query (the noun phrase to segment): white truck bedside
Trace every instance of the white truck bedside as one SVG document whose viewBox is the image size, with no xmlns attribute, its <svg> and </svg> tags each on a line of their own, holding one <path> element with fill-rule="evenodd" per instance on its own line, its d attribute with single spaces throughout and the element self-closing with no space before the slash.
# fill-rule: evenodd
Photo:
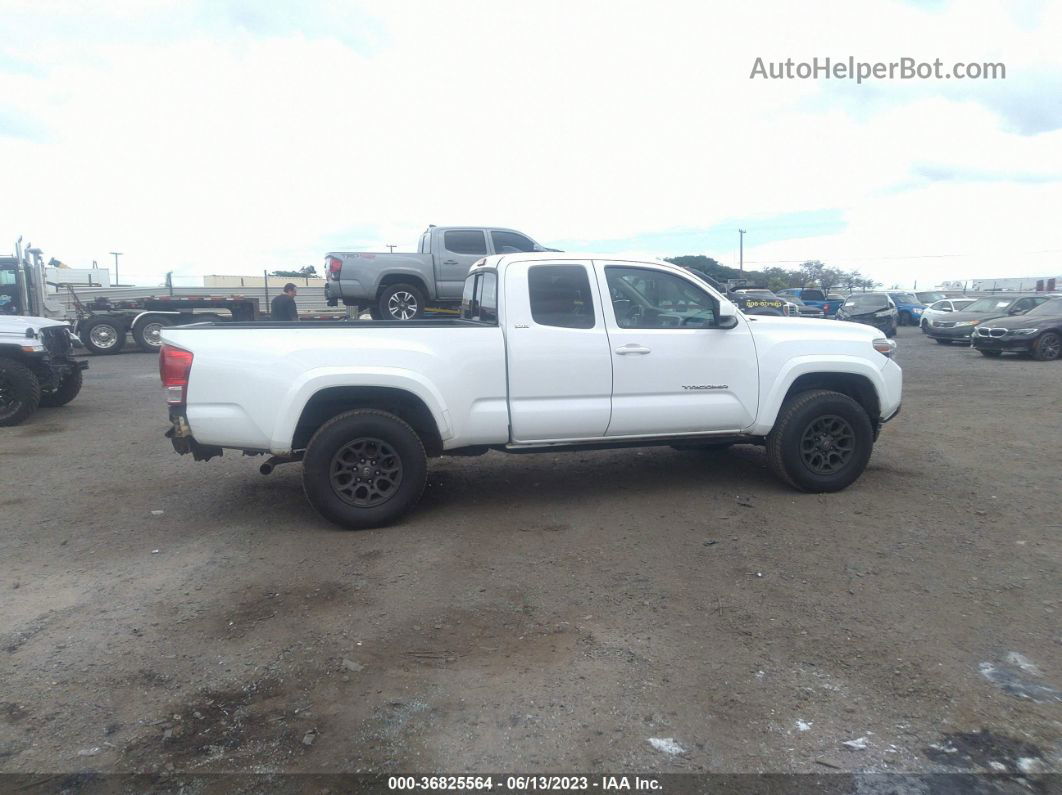
<svg viewBox="0 0 1062 795">
<path fill-rule="evenodd" d="M 261 468 L 264 474 L 280 463 L 302 460 L 305 494 L 320 513 L 343 527 L 368 528 L 392 522 L 416 504 L 425 485 L 428 457 L 501 451 L 568 450 L 636 445 L 721 446 L 745 442 L 765 445 L 770 469 L 796 489 L 815 492 L 842 490 L 862 474 L 881 426 L 900 410 L 902 374 L 891 355 L 896 345 L 865 325 L 747 316 L 691 272 L 668 264 L 602 256 L 538 252 L 486 257 L 473 265 L 465 281 L 460 320 L 202 324 L 164 329 L 160 368 L 170 410 L 170 437 L 176 450 L 204 461 L 229 448 L 273 456 Z"/>
</svg>

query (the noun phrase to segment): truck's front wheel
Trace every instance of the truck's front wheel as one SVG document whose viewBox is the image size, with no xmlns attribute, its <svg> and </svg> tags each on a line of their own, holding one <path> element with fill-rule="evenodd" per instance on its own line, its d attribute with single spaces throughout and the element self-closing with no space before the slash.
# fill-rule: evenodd
<svg viewBox="0 0 1062 795">
<path fill-rule="evenodd" d="M 406 422 L 387 412 L 371 409 L 358 409 L 340 414 L 321 426 L 309 442 L 303 461 L 303 482 L 306 495 L 315 509 L 332 522 L 351 529 L 365 529 L 386 525 L 400 517 L 417 503 L 425 486 L 427 471 L 426 453 L 418 435 Z"/>
<path fill-rule="evenodd" d="M 405 283 L 386 286 L 380 294 L 377 306 L 378 314 L 382 320 L 411 320 L 423 317 L 425 310 L 425 298 L 423 293 L 417 286 Z"/>
<path fill-rule="evenodd" d="M 12 426 L 20 424 L 36 410 L 40 402 L 41 390 L 37 376 L 28 368 L 19 362 L 12 359 L 0 358 L 0 426 Z"/>
<path fill-rule="evenodd" d="M 852 483 L 862 474 L 871 455 L 873 443 L 873 429 L 866 411 L 853 399 L 843 394 L 827 390 L 812 390 L 795 394 L 783 404 L 774 427 L 767 438 L 767 458 L 772 471 L 779 477 L 802 491 L 819 492 L 839 491 Z"/>
</svg>

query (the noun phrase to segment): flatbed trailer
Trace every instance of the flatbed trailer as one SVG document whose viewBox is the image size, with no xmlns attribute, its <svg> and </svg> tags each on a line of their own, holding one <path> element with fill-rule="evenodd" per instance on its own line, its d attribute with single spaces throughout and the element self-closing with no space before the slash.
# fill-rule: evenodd
<svg viewBox="0 0 1062 795">
<path fill-rule="evenodd" d="M 125 346 L 129 335 L 142 351 L 157 352 L 161 346 L 161 330 L 166 327 L 204 321 L 252 321 L 261 319 L 258 298 L 239 295 L 159 295 L 113 300 L 101 296 L 90 302 L 81 302 L 70 287 L 76 316 L 74 329 L 87 350 L 96 355 L 118 354 Z"/>
</svg>

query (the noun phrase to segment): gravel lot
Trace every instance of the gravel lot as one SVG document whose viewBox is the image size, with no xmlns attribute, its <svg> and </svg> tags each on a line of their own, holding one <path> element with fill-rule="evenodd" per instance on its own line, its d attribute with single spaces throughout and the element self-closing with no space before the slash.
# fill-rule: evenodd
<svg viewBox="0 0 1062 795">
<path fill-rule="evenodd" d="M 92 358 L 81 397 L 63 409 L 43 410 L 20 428 L 1 429 L 0 771 L 13 772 L 108 771 L 654 772 L 1062 770 L 1062 601 L 1059 539 L 1062 526 L 1062 365 L 1012 358 L 988 360 L 967 348 L 937 346 L 914 329 L 901 329 L 899 360 L 905 369 L 904 411 L 882 434 L 868 471 L 854 487 L 835 495 L 799 495 L 769 476 L 761 449 L 746 446 L 727 453 L 678 452 L 670 449 L 438 459 L 421 507 L 398 527 L 356 533 L 340 531 L 313 514 L 302 494 L 298 464 L 261 477 L 257 460 L 231 455 L 202 464 L 171 452 L 154 356 L 136 353 Z"/>
</svg>

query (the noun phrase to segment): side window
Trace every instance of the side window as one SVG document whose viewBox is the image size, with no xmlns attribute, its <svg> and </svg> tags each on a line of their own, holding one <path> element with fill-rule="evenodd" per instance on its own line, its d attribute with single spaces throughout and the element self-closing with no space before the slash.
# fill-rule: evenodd
<svg viewBox="0 0 1062 795">
<path fill-rule="evenodd" d="M 491 231 L 491 235 L 495 253 L 500 254 L 505 254 L 527 252 L 531 252 L 535 251 L 535 246 L 533 242 L 524 236 L 512 232 L 502 231 Z"/>
<path fill-rule="evenodd" d="M 1023 298 L 1014 303 L 1010 311 L 1015 312 L 1024 312 L 1034 307 L 1035 305 L 1035 299 L 1029 298 Z"/>
<path fill-rule="evenodd" d="M 462 298 L 460 318 L 464 320 L 469 320 L 473 319 L 476 282 L 480 277 L 480 274 L 468 275 L 464 283 Z"/>
<path fill-rule="evenodd" d="M 636 268 L 606 267 L 606 277 L 617 322 L 621 328 L 640 329 L 713 326 L 715 322 L 717 309 L 715 300 L 708 294 L 690 282 L 670 273 Z"/>
<path fill-rule="evenodd" d="M 588 275 L 585 267 L 569 265 L 532 266 L 528 272 L 530 305 L 533 321 L 541 325 L 580 329 L 588 329 L 595 326 L 595 317 Z"/>
<path fill-rule="evenodd" d="M 487 255 L 485 232 L 478 230 L 451 230 L 444 233 L 444 245 L 447 251 L 459 254 Z"/>
<path fill-rule="evenodd" d="M 487 323 L 497 323 L 497 274 L 493 272 L 485 272 L 478 276 L 475 293 L 475 311 L 471 319 Z"/>
<path fill-rule="evenodd" d="M 493 272 L 483 272 L 471 275 L 465 280 L 460 315 L 461 319 L 497 324 L 497 274 Z"/>
<path fill-rule="evenodd" d="M 825 296 L 822 291 L 815 289 L 803 289 L 800 297 L 804 300 L 822 301 L 826 300 Z"/>
</svg>

